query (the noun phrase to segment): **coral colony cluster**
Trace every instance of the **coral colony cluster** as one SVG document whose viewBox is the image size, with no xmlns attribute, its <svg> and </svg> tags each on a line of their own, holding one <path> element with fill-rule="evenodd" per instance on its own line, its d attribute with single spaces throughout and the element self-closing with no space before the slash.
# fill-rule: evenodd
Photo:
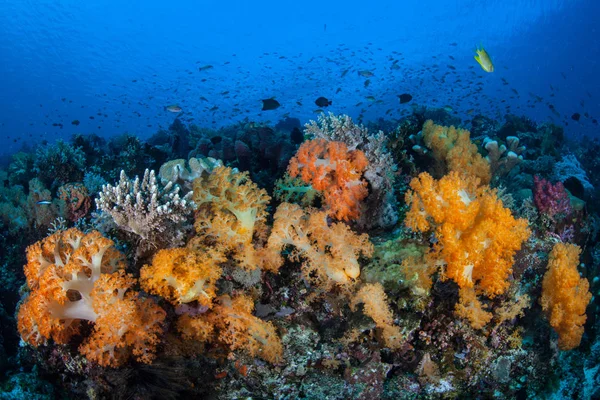
<svg viewBox="0 0 600 400">
<path fill-rule="evenodd" d="M 524 132 L 509 127 L 532 126 L 530 120 L 479 133 L 475 140 L 467 129 L 439 124 L 449 117 L 438 110 L 436 122 L 416 111 L 390 132 L 355 124 L 349 116 L 322 115 L 305 126 L 304 139 L 251 124 L 213 132 L 178 125 L 145 143 L 129 136 L 92 147 L 93 137 L 79 137 L 15 156 L 4 176 L 0 207 L 5 249 L 9 252 L 8 240 L 19 235 L 29 241 L 24 262 L 18 245 L 4 259 L 5 269 L 25 278 L 18 307 L 17 284 L 3 276 L 3 284 L 15 293 L 16 322 L 3 318 L 17 328 L 22 348 L 14 355 L 27 368 L 11 381 L 12 390 L 24 390 L 27 374 L 56 383 L 52 389 L 82 398 L 355 398 L 359 399 L 468 398 L 526 398 L 542 393 L 583 398 L 599 396 L 598 308 L 590 290 L 598 291 L 600 218 L 588 202 L 595 196 L 598 174 L 588 178 L 581 148 L 568 150 L 559 134 L 543 138 L 557 143 L 540 148 L 538 138 L 557 127 L 540 126 Z M 173 134 L 187 139 L 185 152 L 168 144 Z M 5 343 L 18 341 L 5 334 Z"/>
</svg>

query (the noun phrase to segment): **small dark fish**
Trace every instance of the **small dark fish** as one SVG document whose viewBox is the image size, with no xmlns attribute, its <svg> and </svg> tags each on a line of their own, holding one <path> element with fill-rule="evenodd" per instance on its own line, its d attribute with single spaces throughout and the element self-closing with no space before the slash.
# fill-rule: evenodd
<svg viewBox="0 0 600 400">
<path fill-rule="evenodd" d="M 266 99 L 262 100 L 263 104 L 262 111 L 273 110 L 278 109 L 276 108 L 280 107 L 280 103 L 273 98 L 269 98 L 271 99 Z"/>
<path fill-rule="evenodd" d="M 575 121 L 579 121 L 581 116 L 579 113 L 575 113 L 570 117 Z"/>
<path fill-rule="evenodd" d="M 304 140 L 304 136 L 302 132 L 298 127 L 294 127 L 290 134 L 290 138 L 293 144 L 299 144 L 303 142 Z"/>
<path fill-rule="evenodd" d="M 221 142 L 222 141 L 222 137 L 220 136 L 214 136 L 210 138 L 210 141 L 214 144 L 216 145 L 217 144 Z"/>
<path fill-rule="evenodd" d="M 80 121 L 78 120 L 74 120 L 70 123 L 73 125 L 78 126 L 80 123 Z"/>
<path fill-rule="evenodd" d="M 206 65 L 198 68 L 199 71 L 204 71 L 212 69 L 214 67 L 211 65 Z"/>
<path fill-rule="evenodd" d="M 368 78 L 364 83 L 364 87 L 367 88 L 370 84 L 371 82 Z"/>
<path fill-rule="evenodd" d="M 326 107 L 332 104 L 332 101 L 324 97 L 320 97 L 316 99 L 315 104 L 319 107 Z"/>
<path fill-rule="evenodd" d="M 361 70 L 357 72 L 359 73 L 358 74 L 363 77 L 369 78 L 374 76 L 374 73 L 370 71 L 366 70 Z"/>
<path fill-rule="evenodd" d="M 457 43 L 455 42 L 453 42 L 448 45 L 452 46 L 457 46 Z"/>
<path fill-rule="evenodd" d="M 452 65 L 447 65 L 448 68 L 452 70 L 456 70 L 456 68 Z"/>
<path fill-rule="evenodd" d="M 400 101 L 400 104 L 404 104 L 410 102 L 412 99 L 413 98 L 412 95 L 405 93 L 398 96 Z"/>
<path fill-rule="evenodd" d="M 35 203 L 38 205 L 50 205 L 51 203 L 51 201 L 49 200 L 42 200 Z"/>
<path fill-rule="evenodd" d="M 172 105 L 166 106 L 164 109 L 167 111 L 174 113 L 178 113 L 182 111 L 182 108 L 178 105 L 174 104 Z"/>
<path fill-rule="evenodd" d="M 347 69 L 343 71 L 341 75 L 342 78 L 348 73 L 350 69 Z"/>
<path fill-rule="evenodd" d="M 340 93 L 342 90 L 343 89 L 339 88 L 336 90 L 336 94 Z"/>
</svg>

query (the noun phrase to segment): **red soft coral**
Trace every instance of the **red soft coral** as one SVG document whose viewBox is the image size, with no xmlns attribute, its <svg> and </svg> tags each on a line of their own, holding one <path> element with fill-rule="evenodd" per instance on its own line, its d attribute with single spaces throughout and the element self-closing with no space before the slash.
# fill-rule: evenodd
<svg viewBox="0 0 600 400">
<path fill-rule="evenodd" d="M 125 264 L 123 255 L 115 249 L 112 241 L 103 237 L 96 231 L 86 234 L 76 229 L 56 233 L 28 248 L 27 255 L 28 263 L 25 267 L 25 272 L 31 292 L 18 311 L 18 328 L 23 340 L 37 347 L 51 338 L 58 343 L 67 344 L 74 335 L 80 334 L 80 321 L 89 321 L 94 324 L 94 328 L 79 349 L 90 360 L 105 366 L 119 366 L 132 352 L 139 361 L 147 362 L 151 360 L 160 324 L 165 316 L 165 312 L 149 300 L 142 300 L 130 289 L 137 281 L 124 273 Z"/>
<path fill-rule="evenodd" d="M 300 176 L 304 182 L 311 184 L 313 188 L 323 192 L 324 199 L 329 209 L 329 214 L 337 219 L 346 221 L 358 219 L 360 212 L 360 202 L 368 195 L 367 182 L 362 177 L 368 165 L 368 161 L 363 152 L 359 150 L 353 150 L 349 151 L 345 143 L 320 139 L 316 139 L 302 143 L 296 154 L 290 161 L 288 172 L 293 177 Z"/>
<path fill-rule="evenodd" d="M 577 245 L 557 243 L 552 250 L 549 256 L 548 269 L 544 276 L 542 284 L 542 294 L 540 301 L 543 310 L 549 318 L 551 325 L 559 335 L 558 345 L 561 350 L 569 350 L 579 346 L 584 330 L 584 325 L 586 321 L 586 309 L 592 297 L 589 291 L 589 283 L 587 279 L 580 277 L 577 267 L 581 250 Z"/>
</svg>

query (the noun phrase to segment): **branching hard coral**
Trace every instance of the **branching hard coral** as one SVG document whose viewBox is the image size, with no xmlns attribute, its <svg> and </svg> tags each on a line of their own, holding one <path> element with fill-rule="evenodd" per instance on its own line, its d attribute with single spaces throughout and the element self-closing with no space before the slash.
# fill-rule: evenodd
<svg viewBox="0 0 600 400">
<path fill-rule="evenodd" d="M 587 279 L 580 277 L 577 267 L 581 250 L 577 245 L 557 243 L 549 254 L 548 268 L 544 276 L 542 284 L 542 295 L 540 299 L 540 303 L 549 320 L 550 324 L 559 335 L 558 345 L 561 350 L 570 350 L 579 346 L 584 330 L 584 325 L 586 321 L 586 309 L 592 297 L 589 291 L 589 283 Z"/>
<path fill-rule="evenodd" d="M 328 212 L 337 219 L 347 221 L 357 219 L 360 214 L 360 202 L 368 195 L 367 182 L 361 177 L 369 163 L 361 150 L 349 150 L 343 142 L 329 142 L 323 139 L 315 139 L 302 143 L 296 154 L 290 161 L 288 172 L 292 177 L 300 176 L 305 183 L 309 183 L 315 189 L 323 192 L 324 200 L 328 207 Z"/>
<path fill-rule="evenodd" d="M 434 180 L 428 173 L 423 173 L 411 181 L 410 186 L 412 190 L 407 192 L 406 201 L 410 208 L 405 221 L 406 225 L 413 230 L 422 232 L 434 231 L 437 241 L 428 257 L 430 263 L 443 266 L 443 277 L 452 279 L 462 288 L 470 288 L 477 284 L 477 289 L 490 298 L 505 292 L 509 285 L 508 278 L 512 267 L 514 254 L 531 235 L 525 219 L 516 220 L 497 197 L 495 192 L 487 187 L 472 188 L 479 186 L 473 183 L 475 178 L 462 178 L 458 172 L 452 172 L 439 180 Z"/>
<path fill-rule="evenodd" d="M 145 291 L 163 297 L 174 305 L 196 301 L 203 306 L 210 307 L 216 295 L 216 282 L 221 276 L 222 270 L 218 263 L 226 261 L 225 257 L 214 249 L 208 249 L 204 252 L 186 248 L 162 249 L 154 255 L 151 265 L 145 265 L 140 271 L 140 284 Z"/>
<path fill-rule="evenodd" d="M 463 129 L 457 129 L 453 126 L 447 127 L 434 124 L 432 120 L 427 120 L 423 126 L 422 133 L 426 146 L 432 149 L 434 157 L 442 174 L 448 171 L 458 172 L 464 177 L 474 177 L 479 178 L 480 184 L 484 185 L 489 183 L 491 179 L 490 164 L 477 152 L 477 146 L 470 141 L 470 132 Z"/>
<path fill-rule="evenodd" d="M 27 263 L 24 270 L 29 288 L 31 292 L 18 311 L 18 328 L 23 340 L 34 346 L 39 346 L 51 338 L 57 343 L 64 344 L 69 343 L 74 335 L 80 334 L 80 321 L 89 321 L 94 324 L 92 333 L 86 337 L 79 349 L 88 359 L 104 366 L 119 366 L 132 354 L 141 362 L 151 362 L 161 324 L 165 317 L 164 311 L 150 300 L 141 298 L 130 289 L 137 281 L 124 272 L 125 264 L 123 255 L 115 249 L 112 241 L 103 237 L 96 231 L 86 234 L 74 228 L 66 231 L 60 231 L 27 248 Z"/>
<path fill-rule="evenodd" d="M 312 209 L 304 210 L 297 205 L 283 202 L 278 208 L 274 216 L 273 228 L 267 244 L 268 255 L 267 262 L 272 263 L 272 269 L 276 269 L 282 264 L 281 253 L 287 245 L 293 248 L 288 257 L 295 262 L 304 261 L 302 267 L 303 275 L 306 280 L 327 290 L 335 285 L 352 285 L 360 274 L 360 267 L 358 259 L 361 254 L 367 257 L 372 256 L 373 246 L 370 242 L 367 234 L 357 235 L 350 230 L 348 226 L 343 223 L 334 223 L 330 226 L 327 221 L 327 216 L 325 212 Z"/>
<path fill-rule="evenodd" d="M 282 344 L 275 327 L 271 322 L 264 321 L 252 315 L 254 303 L 250 297 L 245 295 L 238 295 L 232 298 L 226 295 L 219 297 L 217 303 L 207 312 L 195 317 L 184 315 L 178 320 L 178 328 L 184 337 L 201 341 L 207 341 L 211 343 L 221 343 L 229 347 L 231 351 L 242 350 L 246 352 L 251 356 L 256 356 L 275 364 L 282 358 L 283 352 Z"/>
<path fill-rule="evenodd" d="M 366 284 L 359 289 L 350 303 L 350 308 L 354 310 L 358 304 L 362 303 L 364 313 L 375 321 L 377 328 L 381 329 L 383 339 L 386 346 L 393 350 L 401 347 L 405 339 L 399 327 L 395 325 L 393 315 L 387 302 L 387 297 L 381 284 L 376 283 L 374 284 Z"/>
<path fill-rule="evenodd" d="M 386 227 L 393 226 L 397 221 L 398 217 L 393 196 L 394 173 L 397 168 L 392 155 L 387 148 L 388 137 L 381 131 L 376 134 L 370 134 L 367 128 L 361 125 L 356 125 L 348 115 L 342 115 L 336 116 L 331 113 L 327 114 L 321 113 L 317 121 L 311 120 L 305 127 L 305 133 L 315 139 L 324 139 L 331 142 L 343 142 L 347 147 L 349 151 L 360 150 L 365 154 L 368 164 L 364 172 L 364 177 L 369 183 L 370 191 L 365 203 L 361 209 L 361 216 L 357 223 L 364 227 Z"/>
<path fill-rule="evenodd" d="M 97 208 L 111 216 L 114 221 L 119 228 L 135 236 L 140 242 L 138 253 L 153 247 L 163 247 L 180 245 L 182 243 L 188 217 L 194 209 L 194 204 L 190 201 L 191 193 L 181 198 L 179 194 L 180 187 L 170 182 L 161 188 L 157 182 L 154 171 L 146 170 L 142 179 L 136 176 L 135 180 L 130 180 L 122 170 L 119 182 L 115 187 L 109 184 L 103 186 L 103 189 L 96 201 Z"/>
<path fill-rule="evenodd" d="M 256 248 L 253 242 L 255 238 L 262 239 L 266 236 L 267 228 L 265 223 L 267 215 L 266 209 L 270 198 L 264 189 L 259 189 L 257 185 L 250 180 L 247 172 L 241 173 L 226 167 L 217 167 L 211 174 L 196 179 L 193 184 L 193 199 L 199 209 L 197 213 L 195 226 L 199 237 L 213 245 L 220 251 L 224 253 L 231 253 L 240 266 L 247 270 L 253 270 L 263 266 L 260 255 L 260 248 Z"/>
</svg>

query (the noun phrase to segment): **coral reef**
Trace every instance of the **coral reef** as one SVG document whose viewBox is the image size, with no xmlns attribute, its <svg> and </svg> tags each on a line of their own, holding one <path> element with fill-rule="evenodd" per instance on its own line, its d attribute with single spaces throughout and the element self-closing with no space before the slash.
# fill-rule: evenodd
<svg viewBox="0 0 600 400">
<path fill-rule="evenodd" d="M 416 105 L 398 120 L 381 118 L 363 127 L 345 115 L 323 114 L 300 130 L 300 121 L 285 118 L 275 127 L 247 121 L 215 130 L 186 124 L 185 114 L 146 141 L 128 134 L 105 139 L 96 135 L 75 135 L 70 141 L 16 154 L 6 171 L 0 169 L 0 285 L 0 369 L 5 377 L 0 384 L 0 396 L 83 398 L 378 398 L 387 399 L 597 397 L 600 311 L 595 295 L 599 289 L 600 220 L 597 215 L 596 143 L 565 142 L 560 127 L 510 115 L 502 122 L 480 114 L 464 122 L 449 107 L 434 109 Z M 55 176 L 42 173 L 38 153 L 52 165 Z"/>
</svg>

